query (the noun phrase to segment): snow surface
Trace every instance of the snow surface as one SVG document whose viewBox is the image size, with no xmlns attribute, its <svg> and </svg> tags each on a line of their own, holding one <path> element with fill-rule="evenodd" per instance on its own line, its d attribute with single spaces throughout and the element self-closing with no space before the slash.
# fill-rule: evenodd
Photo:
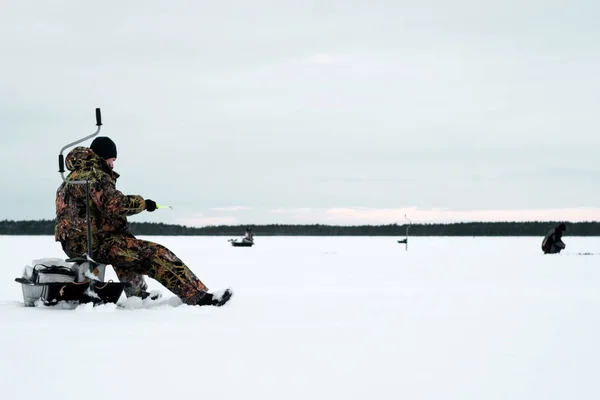
<svg viewBox="0 0 600 400">
<path fill-rule="evenodd" d="M 131 303 L 127 308 L 81 306 L 74 310 L 24 307 L 20 285 L 14 280 L 34 258 L 66 257 L 51 236 L 23 237 L 0 236 L 0 250 L 5 262 L 0 271 L 0 390 L 2 399 L 278 399 L 421 399 L 466 400 L 599 399 L 600 345 L 600 238 L 564 237 L 568 248 L 560 255 L 542 255 L 540 248 L 541 238 L 410 238 L 408 251 L 392 237 L 257 237 L 254 248 L 233 248 L 226 237 L 146 237 L 173 249 L 213 291 L 230 286 L 236 292 L 231 302 L 223 308 L 179 306 L 176 298 L 154 281 L 149 279 L 151 289 L 163 289 L 164 298 L 153 308 Z M 106 278 L 116 279 L 110 267 Z"/>
</svg>

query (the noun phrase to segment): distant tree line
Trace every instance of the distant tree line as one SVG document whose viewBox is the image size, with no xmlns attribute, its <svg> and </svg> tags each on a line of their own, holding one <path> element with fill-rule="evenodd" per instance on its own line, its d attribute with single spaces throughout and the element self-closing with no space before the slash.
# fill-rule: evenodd
<svg viewBox="0 0 600 400">
<path fill-rule="evenodd" d="M 315 224 L 309 225 L 289 224 L 247 225 L 224 225 L 200 227 L 190 227 L 172 224 L 141 222 L 131 222 L 130 229 L 135 235 L 180 236 L 242 236 L 249 225 L 257 236 L 406 236 L 406 225 L 391 224 L 385 225 L 363 225 L 347 226 Z M 409 227 L 409 236 L 544 236 L 546 232 L 561 222 L 538 222 L 474 222 L 456 223 L 414 224 Z M 54 220 L 26 220 L 18 221 L 2 220 L 0 224 L 0 235 L 54 235 Z M 583 222 L 571 223 L 567 222 L 567 235 L 574 236 L 600 236 L 600 222 Z"/>
</svg>

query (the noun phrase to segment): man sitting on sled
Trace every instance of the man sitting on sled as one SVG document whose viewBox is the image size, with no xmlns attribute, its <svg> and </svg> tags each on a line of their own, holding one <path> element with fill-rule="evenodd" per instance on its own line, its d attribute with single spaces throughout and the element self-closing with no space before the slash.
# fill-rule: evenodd
<svg viewBox="0 0 600 400">
<path fill-rule="evenodd" d="M 247 228 L 246 231 L 245 235 L 242 240 L 242 242 L 249 243 L 253 243 L 253 239 L 254 233 L 253 233 L 251 228 Z"/>
<path fill-rule="evenodd" d="M 112 170 L 117 156 L 116 144 L 109 137 L 97 137 L 89 147 L 76 147 L 67 156 L 65 162 L 70 173 L 58 189 L 56 197 L 56 215 L 55 240 L 61 243 L 63 249 L 70 258 L 79 257 L 87 252 L 86 194 L 84 185 L 69 184 L 68 181 L 83 180 L 89 181 L 90 193 L 90 212 L 92 231 L 92 243 L 93 253 L 89 256 L 99 263 L 112 265 L 120 281 L 131 283 L 124 291 L 127 297 L 134 296 L 145 298 L 149 296 L 144 274 L 155 279 L 189 305 L 207 305 L 222 306 L 231 298 L 232 292 L 228 289 L 218 294 L 209 292 L 202 281 L 173 253 L 165 247 L 155 243 L 138 239 L 129 231 L 127 217 L 145 211 L 152 212 L 156 210 L 156 202 L 137 195 L 125 195 L 115 188 L 119 174 Z"/>
</svg>

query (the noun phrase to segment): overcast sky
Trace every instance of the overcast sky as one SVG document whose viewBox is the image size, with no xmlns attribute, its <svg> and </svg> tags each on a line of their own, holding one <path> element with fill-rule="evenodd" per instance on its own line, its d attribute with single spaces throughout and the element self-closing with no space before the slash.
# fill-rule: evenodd
<svg viewBox="0 0 600 400">
<path fill-rule="evenodd" d="M 405 214 L 415 222 L 485 220 L 600 220 L 600 172 L 598 111 L 600 104 L 600 5 L 593 1 L 516 0 L 488 2 L 479 0 L 295 1 L 280 0 L 164 1 L 51 1 L 3 0 L 0 6 L 0 186 L 0 219 L 53 219 L 55 191 L 61 182 L 57 160 L 61 147 L 95 131 L 94 108 L 101 107 L 104 123 L 100 135 L 111 137 L 119 147 L 115 170 L 121 174 L 117 187 L 126 194 L 138 194 L 174 208 L 131 217 L 130 221 L 154 221 L 192 225 L 282 223 L 403 223 Z"/>
</svg>

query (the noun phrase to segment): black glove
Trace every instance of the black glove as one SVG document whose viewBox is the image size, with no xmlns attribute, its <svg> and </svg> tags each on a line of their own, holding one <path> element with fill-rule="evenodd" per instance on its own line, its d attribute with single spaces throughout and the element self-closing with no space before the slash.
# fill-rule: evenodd
<svg viewBox="0 0 600 400">
<path fill-rule="evenodd" d="M 157 209 L 156 202 L 153 201 L 149 199 L 146 199 L 145 202 L 145 210 L 152 212 L 156 210 Z"/>
</svg>

